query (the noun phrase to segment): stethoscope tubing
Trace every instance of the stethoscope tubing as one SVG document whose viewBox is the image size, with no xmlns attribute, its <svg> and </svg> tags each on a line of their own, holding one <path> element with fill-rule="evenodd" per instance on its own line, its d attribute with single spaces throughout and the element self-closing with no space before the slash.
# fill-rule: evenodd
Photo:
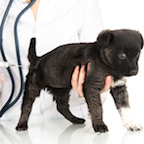
<svg viewBox="0 0 144 144">
<path fill-rule="evenodd" d="M 10 0 L 10 1 L 7 7 L 3 17 L 0 29 L 0 48 L 2 57 L 5 62 L 7 62 L 6 56 L 5 56 L 3 48 L 2 41 L 3 30 L 4 24 L 6 19 L 11 6 L 13 2 L 13 0 Z M 10 67 L 7 67 L 7 70 L 11 79 L 12 86 L 12 90 L 10 96 L 8 100 L 1 110 L 0 113 L 0 118 L 2 116 L 5 111 L 6 107 L 8 106 L 12 99 L 14 94 L 15 88 L 15 83 L 13 75 L 11 71 Z"/>
<path fill-rule="evenodd" d="M 11 94 L 8 100 L 1 110 L 0 112 L 0 116 L 1 118 L 3 114 L 9 109 L 18 101 L 21 96 L 23 89 L 23 82 L 24 84 L 23 76 L 22 67 L 19 67 L 20 81 L 21 81 L 20 88 L 19 92 L 17 96 L 13 102 L 11 102 L 12 99 L 14 94 L 15 88 L 15 83 L 10 67 L 7 68 L 7 69 L 11 79 L 12 85 L 12 89 Z M 17 17 L 14 25 L 14 33 L 15 41 L 16 53 L 18 65 L 21 65 L 20 53 L 19 48 L 18 36 L 17 31 L 17 27 L 19 20 L 24 13 L 32 6 L 35 1 L 36 0 L 32 0 L 31 3 L 20 12 Z M 12 4 L 13 0 L 10 0 L 9 4 L 8 5 L 4 15 L 3 18 L 0 29 L 0 44 L 1 42 L 0 48 L 2 55 L 4 61 L 7 62 L 7 60 L 4 53 L 2 43 L 2 36 L 4 24 L 9 11 Z"/>
</svg>

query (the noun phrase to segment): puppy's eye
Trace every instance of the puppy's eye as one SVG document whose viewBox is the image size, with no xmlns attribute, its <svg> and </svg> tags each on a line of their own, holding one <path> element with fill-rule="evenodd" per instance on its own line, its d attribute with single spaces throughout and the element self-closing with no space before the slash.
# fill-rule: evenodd
<svg viewBox="0 0 144 144">
<path fill-rule="evenodd" d="M 125 53 L 122 53 L 118 54 L 118 56 L 121 60 L 125 60 L 127 56 L 126 55 Z"/>
</svg>

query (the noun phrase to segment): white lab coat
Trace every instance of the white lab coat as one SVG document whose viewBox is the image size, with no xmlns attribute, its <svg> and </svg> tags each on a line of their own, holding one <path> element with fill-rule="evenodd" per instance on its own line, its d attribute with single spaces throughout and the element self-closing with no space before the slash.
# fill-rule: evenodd
<svg viewBox="0 0 144 144">
<path fill-rule="evenodd" d="M 26 11 L 20 19 L 18 26 L 18 35 L 20 51 L 22 64 L 25 66 L 29 65 L 27 57 L 30 39 L 33 37 L 36 37 L 36 47 L 37 55 L 40 56 L 48 52 L 58 46 L 63 44 L 81 42 L 91 42 L 95 41 L 97 36 L 102 29 L 102 23 L 98 0 L 40 0 L 40 3 L 36 20 L 35 20 L 31 10 Z M 4 28 L 3 37 L 3 45 L 6 57 L 11 64 L 16 64 L 16 53 L 14 39 L 14 24 L 17 14 L 28 4 L 20 2 L 20 0 L 14 0 L 6 21 Z M 54 118 L 63 117 L 56 110 L 55 102 L 52 101 L 52 96 L 46 92 L 42 91 L 39 98 L 37 98 L 33 106 L 33 109 L 30 118 L 40 118 L 44 117 L 49 118 Z M 70 98 L 70 108 L 73 114 L 80 117 L 85 117 L 87 112 L 87 106 L 85 102 L 84 98 L 78 98 L 76 92 L 71 91 L 72 95 Z M 11 82 L 8 74 L 5 68 L 0 68 L 0 72 L 2 75 L 3 81 L 1 85 L 0 106 L 0 110 L 6 102 L 9 97 L 11 90 Z M 20 114 L 20 110 L 22 99 L 21 97 L 20 100 L 1 117 L 0 120 L 5 120 L 18 119 Z M 11 67 L 15 80 L 16 84 L 16 88 L 14 98 L 16 97 L 19 91 L 20 82 L 18 68 L 16 67 Z M 2 18 L 9 0 L 0 0 L 0 23 L 2 20 Z M 24 77 L 25 77 L 29 69 L 25 68 L 23 70 Z M 1 55 L 0 57 L 0 61 L 2 61 Z"/>
</svg>

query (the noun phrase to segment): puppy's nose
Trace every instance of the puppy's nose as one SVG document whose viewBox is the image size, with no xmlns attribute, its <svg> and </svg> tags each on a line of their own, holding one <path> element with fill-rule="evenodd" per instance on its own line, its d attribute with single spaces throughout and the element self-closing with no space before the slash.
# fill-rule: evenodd
<svg viewBox="0 0 144 144">
<path fill-rule="evenodd" d="M 137 70 L 131 70 L 130 73 L 132 75 L 136 75 L 137 74 Z"/>
</svg>

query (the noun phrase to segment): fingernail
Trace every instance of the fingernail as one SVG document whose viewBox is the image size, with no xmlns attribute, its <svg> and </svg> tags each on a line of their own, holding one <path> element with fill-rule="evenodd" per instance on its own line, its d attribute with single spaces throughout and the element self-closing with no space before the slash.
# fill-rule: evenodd
<svg viewBox="0 0 144 144">
<path fill-rule="evenodd" d="M 111 81 L 111 76 L 107 76 L 107 80 L 110 81 Z"/>
<path fill-rule="evenodd" d="M 83 63 L 81 67 L 83 69 L 85 69 L 85 65 Z"/>
<path fill-rule="evenodd" d="M 77 67 L 74 69 L 79 70 L 79 66 L 75 66 Z"/>
</svg>

